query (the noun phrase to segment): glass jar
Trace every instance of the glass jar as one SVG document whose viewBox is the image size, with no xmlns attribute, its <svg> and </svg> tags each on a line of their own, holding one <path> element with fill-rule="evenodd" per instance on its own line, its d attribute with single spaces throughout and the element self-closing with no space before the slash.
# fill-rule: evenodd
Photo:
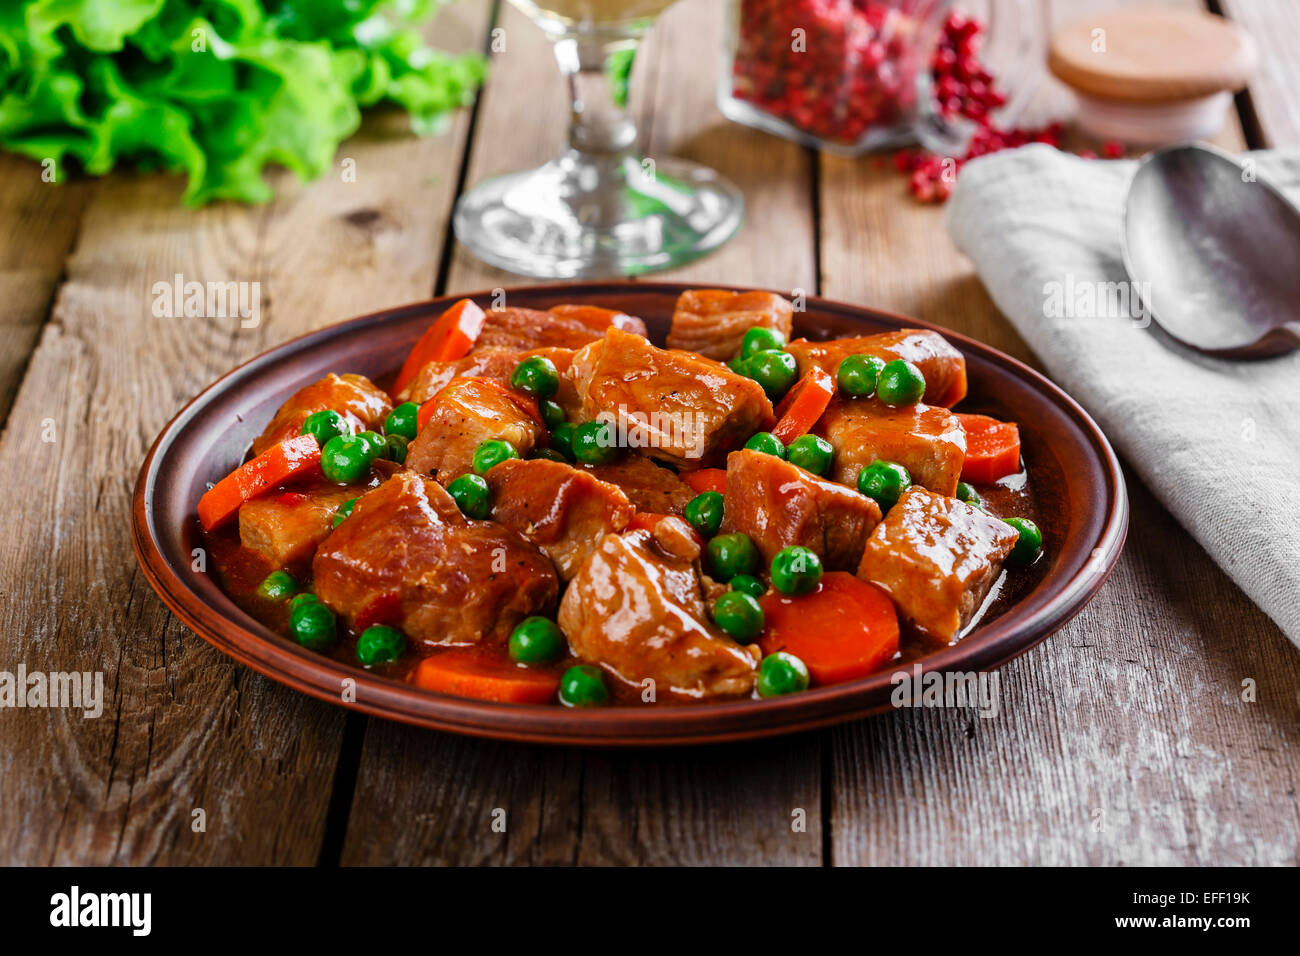
<svg viewBox="0 0 1300 956">
<path fill-rule="evenodd" d="M 917 142 L 940 154 L 960 154 L 980 124 L 1011 127 L 1033 93 L 1045 62 L 1047 8 L 1043 0 L 980 0 L 964 6 L 972 16 L 954 11 L 954 0 L 731 0 L 727 45 L 718 103 L 727 118 L 817 148 L 850 155 Z"/>
</svg>

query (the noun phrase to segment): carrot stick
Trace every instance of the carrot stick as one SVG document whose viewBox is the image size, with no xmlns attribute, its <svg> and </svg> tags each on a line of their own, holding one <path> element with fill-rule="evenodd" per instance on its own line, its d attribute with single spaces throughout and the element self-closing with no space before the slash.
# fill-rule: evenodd
<svg viewBox="0 0 1300 956">
<path fill-rule="evenodd" d="M 486 317 L 482 309 L 470 299 L 462 299 L 446 310 L 424 333 L 412 349 L 392 385 L 391 394 L 397 395 L 412 381 L 423 367 L 433 361 L 448 361 L 463 357 L 471 350 L 481 331 Z"/>
<path fill-rule="evenodd" d="M 899 627 L 893 602 L 883 591 L 847 572 L 826 572 L 816 592 L 800 596 L 789 596 L 773 591 L 760 599 L 765 618 L 765 629 L 758 642 L 765 655 L 784 650 L 800 658 L 808 668 L 813 683 L 820 685 L 840 683 L 868 675 L 892 660 L 899 650 Z"/>
<path fill-rule="evenodd" d="M 825 411 L 834 393 L 834 380 L 827 371 L 814 366 L 793 386 L 775 410 L 778 421 L 771 432 L 786 445 L 810 431 Z"/>
<path fill-rule="evenodd" d="M 489 701 L 514 703 L 547 704 L 555 699 L 559 685 L 558 675 L 517 665 L 504 656 L 475 648 L 445 650 L 422 660 L 415 671 L 411 681 L 417 686 L 430 691 Z"/>
<path fill-rule="evenodd" d="M 1017 425 L 982 415 L 958 414 L 966 433 L 966 455 L 961 472 L 961 480 L 982 484 L 991 483 L 1020 470 L 1020 440 Z"/>
<path fill-rule="evenodd" d="M 724 469 L 714 468 L 706 468 L 679 474 L 682 481 L 698 494 L 709 491 L 726 492 L 726 473 Z"/>
<path fill-rule="evenodd" d="M 235 516 L 243 503 L 295 477 L 318 471 L 321 455 L 320 448 L 315 437 L 311 435 L 301 435 L 280 442 L 233 471 L 207 491 L 198 502 L 197 510 L 202 527 L 208 531 L 220 526 Z"/>
</svg>

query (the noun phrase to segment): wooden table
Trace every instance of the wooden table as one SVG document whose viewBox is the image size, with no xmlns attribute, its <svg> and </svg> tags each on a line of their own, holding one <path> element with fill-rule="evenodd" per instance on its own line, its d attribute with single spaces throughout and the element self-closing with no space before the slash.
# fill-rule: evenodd
<svg viewBox="0 0 1300 956">
<path fill-rule="evenodd" d="M 105 671 L 107 705 L 97 721 L 70 710 L 0 710 L 0 863 L 267 863 L 1272 864 L 1297 862 L 1300 656 L 1137 481 L 1130 482 L 1134 510 L 1127 549 L 1112 579 L 1076 621 L 1003 671 L 1002 716 L 983 721 L 967 710 L 914 710 L 752 745 L 652 753 L 595 752 L 488 743 L 406 728 L 306 698 L 232 663 L 176 622 L 144 582 L 130 550 L 129 492 L 150 441 L 180 404 L 236 363 L 292 336 L 362 312 L 439 293 L 519 283 L 474 261 L 449 238 L 448 212 L 462 185 L 551 158 L 563 142 L 564 94 L 542 36 L 508 5 L 464 0 L 442 13 L 435 36 L 443 47 L 485 49 L 494 26 L 507 41 L 480 102 L 437 139 L 411 138 L 401 117 L 374 116 L 338 157 L 355 160 L 355 182 L 335 174 L 303 187 L 284 175 L 272 205 L 183 210 L 176 179 L 126 175 L 56 187 L 43 184 L 34 163 L 0 156 L 0 284 L 4 345 L 0 353 L 0 481 L 5 490 L 5 546 L 0 553 L 0 669 Z M 1036 363 L 941 229 L 941 209 L 915 205 L 887 161 L 832 159 L 722 121 L 712 102 L 723 6 L 715 0 L 684 0 L 665 17 L 638 62 L 638 110 L 650 151 L 683 155 L 714 165 L 746 190 L 750 216 L 741 234 L 719 254 L 666 277 L 805 290 L 917 316 L 961 331 Z M 1243 105 L 1247 137 L 1235 117 L 1220 141 L 1233 148 L 1300 143 L 1295 74 L 1300 48 L 1289 0 L 1223 0 L 1259 38 L 1267 60 Z M 242 330 L 236 320 L 153 318 L 151 285 L 179 274 L 202 281 L 259 280 L 264 295 L 261 326 Z M 1043 108 L 1060 108 L 1061 90 L 1047 87 Z M 1242 701 L 1244 680 L 1257 683 L 1257 700 Z"/>
</svg>

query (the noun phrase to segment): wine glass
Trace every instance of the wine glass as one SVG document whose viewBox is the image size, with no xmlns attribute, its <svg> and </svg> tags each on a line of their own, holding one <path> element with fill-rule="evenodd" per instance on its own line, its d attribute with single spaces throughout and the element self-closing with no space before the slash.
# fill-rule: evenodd
<svg viewBox="0 0 1300 956">
<path fill-rule="evenodd" d="M 549 35 L 572 100 L 567 151 L 538 169 L 498 176 L 477 186 L 458 200 L 453 220 L 456 237 L 480 258 L 504 270 L 539 278 L 631 276 L 680 265 L 718 248 L 736 232 L 744 216 L 744 200 L 738 189 L 711 169 L 680 159 L 649 160 L 636 152 L 637 130 L 627 108 L 626 81 L 638 44 L 655 19 L 674 0 L 510 0 Z"/>
</svg>

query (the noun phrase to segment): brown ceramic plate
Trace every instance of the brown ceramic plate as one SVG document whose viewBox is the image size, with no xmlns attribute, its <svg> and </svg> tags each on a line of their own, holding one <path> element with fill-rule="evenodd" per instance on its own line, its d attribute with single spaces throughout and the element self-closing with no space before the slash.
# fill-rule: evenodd
<svg viewBox="0 0 1300 956">
<path fill-rule="evenodd" d="M 777 699 L 677 706 L 624 707 L 595 710 L 500 704 L 439 695 L 368 673 L 305 650 L 257 623 L 223 594 L 214 576 L 192 570 L 192 549 L 200 544 L 194 505 L 207 486 L 239 464 L 251 442 L 291 392 L 331 371 L 360 373 L 379 379 L 392 373 L 429 321 L 454 300 L 449 298 L 394 308 L 338 324 L 283 344 L 227 374 L 188 404 L 161 432 L 142 467 L 134 493 L 133 532 L 136 553 L 147 578 L 166 604 L 195 632 L 234 659 L 286 685 L 330 702 L 342 703 L 343 680 L 355 680 L 355 701 L 345 704 L 363 712 L 441 730 L 495 738 L 571 744 L 631 746 L 674 745 L 760 737 L 827 725 L 890 708 L 891 672 Z M 960 407 L 1018 421 L 1025 459 L 1044 515 L 1045 564 L 1029 588 L 957 643 L 920 659 L 925 670 L 978 672 L 998 667 L 1050 635 L 1081 610 L 1114 568 L 1129 522 L 1126 490 L 1116 455 L 1094 422 L 1073 400 L 1034 370 L 976 341 L 939 329 L 966 356 L 970 393 Z M 662 343 L 681 284 L 610 282 L 506 290 L 510 305 L 544 308 L 569 301 L 615 307 L 645 319 L 652 337 Z M 806 311 L 795 316 L 796 335 L 827 338 L 927 325 L 915 320 L 827 300 L 808 299 Z M 486 306 L 490 294 L 472 296 Z"/>
</svg>

